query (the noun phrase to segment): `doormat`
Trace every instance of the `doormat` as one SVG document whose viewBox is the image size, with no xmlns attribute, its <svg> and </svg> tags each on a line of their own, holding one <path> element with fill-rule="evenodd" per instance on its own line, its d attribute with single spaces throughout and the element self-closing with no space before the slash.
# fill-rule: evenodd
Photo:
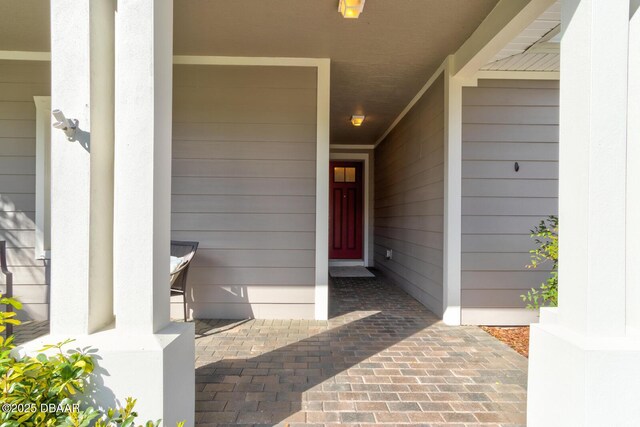
<svg viewBox="0 0 640 427">
<path fill-rule="evenodd" d="M 335 278 L 342 277 L 350 278 L 365 277 L 374 277 L 376 276 L 364 267 L 360 266 L 349 266 L 347 267 L 330 267 L 329 272 L 330 276 Z"/>
</svg>

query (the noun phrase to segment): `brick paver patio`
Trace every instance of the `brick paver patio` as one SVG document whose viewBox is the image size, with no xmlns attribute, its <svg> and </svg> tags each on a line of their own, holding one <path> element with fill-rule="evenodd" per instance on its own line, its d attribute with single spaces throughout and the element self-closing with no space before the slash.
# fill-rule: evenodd
<svg viewBox="0 0 640 427">
<path fill-rule="evenodd" d="M 378 278 L 335 279 L 331 289 L 331 318 L 328 322 L 276 320 L 209 320 L 196 322 L 196 425 L 203 427 L 230 425 L 368 425 L 487 425 L 502 426 L 525 425 L 527 360 L 477 327 L 450 327 L 443 324 L 419 303 L 400 289 Z M 35 337 L 28 327 L 17 329 L 18 340 Z M 42 324 L 37 324 L 39 334 L 44 333 Z"/>
</svg>

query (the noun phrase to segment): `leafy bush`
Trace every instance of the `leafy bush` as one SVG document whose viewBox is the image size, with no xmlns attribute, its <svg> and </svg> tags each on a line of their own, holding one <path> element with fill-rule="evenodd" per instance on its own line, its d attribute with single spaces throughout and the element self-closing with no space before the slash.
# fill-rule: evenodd
<svg viewBox="0 0 640 427">
<path fill-rule="evenodd" d="M 531 251 L 531 262 L 526 268 L 536 268 L 540 265 L 551 262 L 552 266 L 550 276 L 545 282 L 541 284 L 539 289 L 533 288 L 524 295 L 521 295 L 523 302 L 527 303 L 527 308 L 532 309 L 537 309 L 543 306 L 557 307 L 558 303 L 558 274 L 557 270 L 558 262 L 558 217 L 554 216 L 550 216 L 546 219 L 541 221 L 538 226 L 531 230 L 531 237 L 534 238 L 537 248 Z"/>
<path fill-rule="evenodd" d="M 104 413 L 92 407 L 83 397 L 89 382 L 89 377 L 95 366 L 94 359 L 86 350 L 64 352 L 63 347 L 74 340 L 69 340 L 53 345 L 47 345 L 35 356 L 29 356 L 19 359 L 10 353 L 15 348 L 13 335 L 6 338 L 0 336 L 0 404 L 2 408 L 0 415 L 0 427 L 51 427 L 55 426 L 70 427 L 134 427 L 137 413 L 133 411 L 136 400 L 127 397 L 125 407 L 114 409 L 109 409 Z M 14 313 L 0 312 L 0 333 L 6 329 L 5 324 L 9 323 L 19 325 Z M 8 304 L 20 310 L 21 305 L 18 301 L 8 298 L 0 298 L 0 304 Z M 156 427 L 160 425 L 159 421 L 145 423 L 144 427 Z"/>
</svg>

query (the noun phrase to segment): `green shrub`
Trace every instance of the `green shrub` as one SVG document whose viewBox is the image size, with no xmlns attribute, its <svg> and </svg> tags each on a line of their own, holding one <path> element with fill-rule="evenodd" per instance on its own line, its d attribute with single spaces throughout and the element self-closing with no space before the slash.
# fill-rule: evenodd
<svg viewBox="0 0 640 427">
<path fill-rule="evenodd" d="M 524 295 L 521 295 L 523 302 L 527 303 L 527 308 L 532 309 L 537 309 L 543 306 L 557 307 L 558 303 L 558 274 L 557 270 L 558 262 L 558 218 L 555 216 L 550 216 L 546 219 L 541 221 L 538 226 L 531 230 L 531 237 L 534 238 L 537 248 L 531 251 L 531 262 L 526 268 L 537 268 L 539 265 L 551 262 L 552 266 L 550 276 L 545 282 L 541 284 L 539 289 L 533 288 Z"/>
<path fill-rule="evenodd" d="M 64 352 L 63 347 L 74 340 L 69 340 L 53 345 L 47 345 L 34 356 L 17 358 L 10 353 L 14 347 L 12 335 L 6 338 L 0 336 L 0 384 L 1 398 L 0 427 L 51 427 L 55 426 L 70 427 L 134 427 L 137 414 L 134 410 L 135 400 L 127 397 L 124 408 L 109 409 L 104 413 L 92 407 L 83 396 L 87 388 L 90 376 L 94 369 L 94 358 L 85 350 Z M 19 325 L 14 313 L 0 312 L 0 333 L 6 329 L 5 324 L 9 323 Z M 20 303 L 14 299 L 0 298 L 0 304 L 8 304 L 18 309 L 22 308 Z M 156 427 L 160 425 L 159 421 L 145 423 L 144 427 Z"/>
</svg>

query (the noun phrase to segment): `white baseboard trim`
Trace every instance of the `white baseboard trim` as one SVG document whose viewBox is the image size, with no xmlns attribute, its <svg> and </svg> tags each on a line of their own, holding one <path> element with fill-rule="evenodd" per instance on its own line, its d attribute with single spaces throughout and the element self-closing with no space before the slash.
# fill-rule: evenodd
<svg viewBox="0 0 640 427">
<path fill-rule="evenodd" d="M 461 323 L 464 325 L 477 325 L 500 326 L 524 326 L 533 323 L 538 323 L 539 313 L 537 310 L 531 310 L 524 308 L 461 308 Z"/>
</svg>

